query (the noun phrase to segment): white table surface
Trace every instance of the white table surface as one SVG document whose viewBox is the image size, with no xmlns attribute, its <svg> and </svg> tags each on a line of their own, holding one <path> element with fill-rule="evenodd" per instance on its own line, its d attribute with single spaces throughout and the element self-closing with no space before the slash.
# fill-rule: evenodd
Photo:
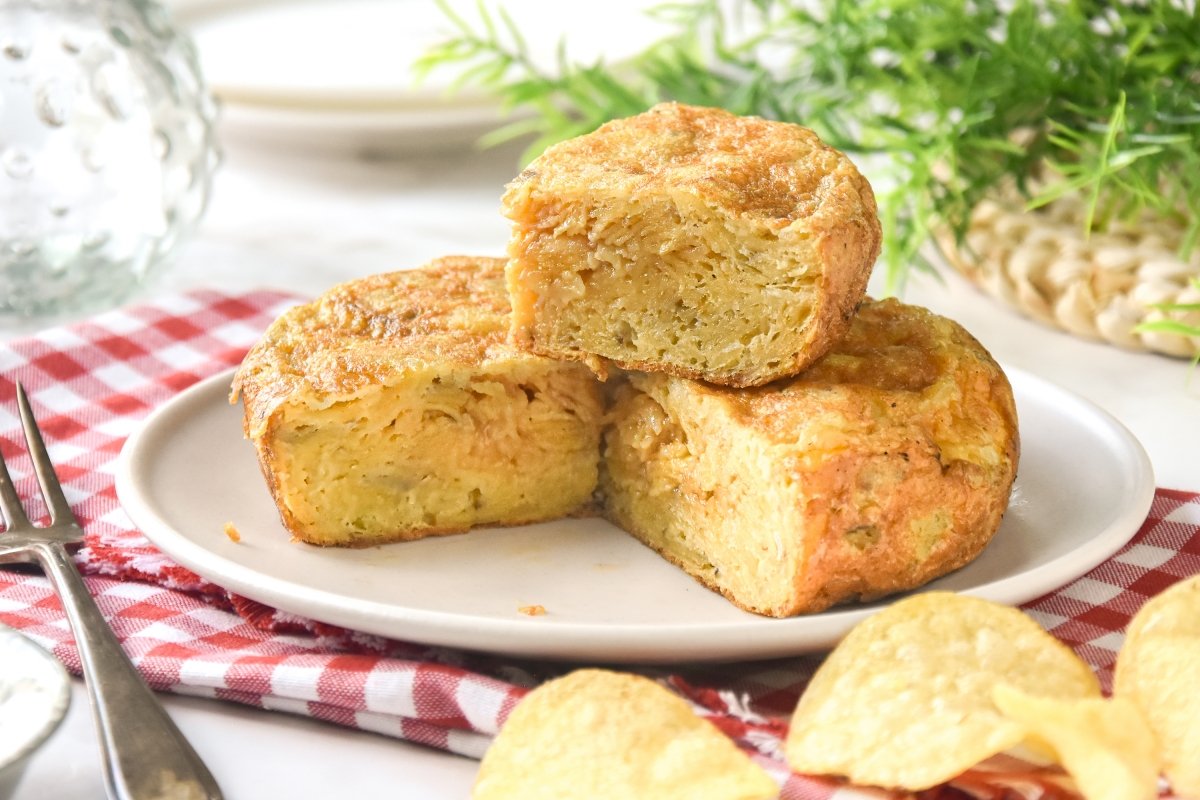
<svg viewBox="0 0 1200 800">
<path fill-rule="evenodd" d="M 182 249 L 176 262 L 138 300 L 150 299 L 153 294 L 194 287 L 252 288 L 273 286 L 315 295 L 339 281 L 382 271 L 417 266 L 434 257 L 449 254 L 502 254 L 508 226 L 497 210 L 502 187 L 517 171 L 516 150 L 420 152 L 371 159 L 347 153 L 267 152 L 239 141 L 227 141 L 227 160 L 218 175 L 209 212 L 199 232 Z M 473 761 L 380 736 L 233 704 L 163 695 L 167 708 L 213 771 L 229 800 L 333 798 L 467 798 L 477 765 Z M 1084 341 L 1028 321 L 972 288 L 954 274 L 945 274 L 944 283 L 922 276 L 913 281 L 904 297 L 961 321 L 1004 363 L 1027 370 L 1077 392 L 1112 413 L 1134 432 L 1149 452 L 1159 486 L 1200 491 L 1200 374 L 1190 380 L 1187 362 Z M 14 800 L 53 800 L 105 796 L 87 700 L 77 680 L 69 718 L 34 760 Z M 0 338 L 11 338 L 31 326 L 0 321 Z M 1078 481 L 1087 481 L 1087 464 L 1079 464 Z"/>
</svg>

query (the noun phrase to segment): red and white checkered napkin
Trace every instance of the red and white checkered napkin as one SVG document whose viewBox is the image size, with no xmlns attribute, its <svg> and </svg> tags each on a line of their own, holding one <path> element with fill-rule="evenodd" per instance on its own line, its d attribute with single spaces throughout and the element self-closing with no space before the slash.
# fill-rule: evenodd
<svg viewBox="0 0 1200 800">
<path fill-rule="evenodd" d="M 268 291 L 239 296 L 200 292 L 161 299 L 152 305 L 107 313 L 85 322 L 0 346 L 0 446 L 22 497 L 37 496 L 15 412 L 14 380 L 25 384 L 67 494 L 87 532 L 87 544 L 76 557 L 92 593 L 131 656 L 153 687 L 309 716 L 478 757 L 528 687 L 571 668 L 391 641 L 302 619 L 231 594 L 163 557 L 133 526 L 117 504 L 113 465 L 126 437 L 149 411 L 200 379 L 238 363 L 263 328 L 296 299 Z M 1107 686 L 1124 625 L 1145 599 L 1182 577 L 1200 572 L 1200 495 L 1159 489 L 1149 518 L 1134 540 L 1117 555 L 1077 581 L 1026 606 L 1027 611 L 1091 663 Z M 819 659 L 808 658 L 648 672 L 673 688 L 750 752 L 782 782 L 784 798 L 881 797 L 839 787 L 836 783 L 788 774 L 779 753 L 788 715 Z M 40 574 L 0 569 L 0 621 L 25 631 L 78 673 L 78 656 L 56 599 Z M 1003 771 L 999 777 L 968 775 L 946 797 L 984 797 L 1004 783 L 1031 797 L 1039 795 L 1021 775 Z"/>
</svg>

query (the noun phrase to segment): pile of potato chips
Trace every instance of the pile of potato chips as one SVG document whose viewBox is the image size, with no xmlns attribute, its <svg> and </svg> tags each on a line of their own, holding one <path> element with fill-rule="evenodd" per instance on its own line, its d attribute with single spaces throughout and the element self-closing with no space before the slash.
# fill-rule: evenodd
<svg viewBox="0 0 1200 800">
<path fill-rule="evenodd" d="M 1200 575 L 1173 586 L 1147 603 L 1132 620 L 1118 658 L 1113 696 L 1105 698 L 1089 666 L 1019 610 L 972 597 L 942 592 L 921 593 L 895 603 L 857 625 L 818 669 L 794 712 L 785 748 L 787 762 L 797 773 L 843 777 L 855 784 L 917 792 L 945 783 L 999 752 L 1022 750 L 1061 764 L 1087 800 L 1153 800 L 1163 774 L 1177 797 L 1200 798 Z M 717 729 L 695 715 L 685 701 L 644 677 L 601 670 L 580 670 L 532 691 L 518 706 L 484 758 L 472 798 L 493 798 L 767 800 L 778 796 L 779 786 Z"/>
</svg>

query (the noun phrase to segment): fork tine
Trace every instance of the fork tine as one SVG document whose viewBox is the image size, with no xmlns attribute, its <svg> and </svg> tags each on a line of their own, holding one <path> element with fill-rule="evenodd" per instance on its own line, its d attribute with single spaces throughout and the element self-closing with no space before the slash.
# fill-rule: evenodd
<svg viewBox="0 0 1200 800">
<path fill-rule="evenodd" d="M 52 522 L 78 523 L 64 494 L 47 452 L 40 430 L 34 417 L 27 397 L 22 385 L 17 381 L 16 386 L 18 404 L 29 452 Z"/>
<path fill-rule="evenodd" d="M 20 527 L 27 527 L 29 522 L 21 503 L 4 460 L 2 452 L 0 452 L 0 522 L 4 523 L 8 531 Z"/>
</svg>

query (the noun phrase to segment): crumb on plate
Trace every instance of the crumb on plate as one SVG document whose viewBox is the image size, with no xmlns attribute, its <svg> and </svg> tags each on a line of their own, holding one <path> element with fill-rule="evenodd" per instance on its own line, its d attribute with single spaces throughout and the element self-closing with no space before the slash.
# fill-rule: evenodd
<svg viewBox="0 0 1200 800">
<path fill-rule="evenodd" d="M 241 541 L 241 534 L 232 522 L 226 522 L 224 525 L 224 532 L 229 540 L 236 543 Z"/>
<path fill-rule="evenodd" d="M 547 612 L 544 606 L 537 604 L 517 607 L 519 612 L 528 616 L 541 616 L 546 615 Z"/>
</svg>

